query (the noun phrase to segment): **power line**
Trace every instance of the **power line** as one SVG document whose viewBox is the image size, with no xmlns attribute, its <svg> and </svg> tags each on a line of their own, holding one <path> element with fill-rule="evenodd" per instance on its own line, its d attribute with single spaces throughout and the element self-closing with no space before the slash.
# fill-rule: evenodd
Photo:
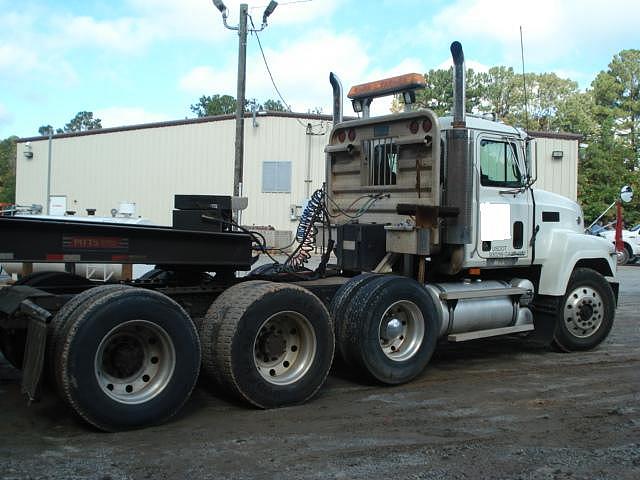
<svg viewBox="0 0 640 480">
<path fill-rule="evenodd" d="M 256 37 L 263 61 L 271 82 L 277 94 L 282 102 L 289 112 L 293 111 L 292 110 L 289 104 L 285 100 L 276 84 L 265 54 L 257 31 L 252 18 L 249 14 L 249 19 L 251 23 Z M 300 119 L 296 118 L 296 120 L 302 127 L 307 128 L 307 124 L 303 123 Z M 313 125 L 309 123 L 309 125 L 312 125 L 312 128 L 317 126 L 324 127 L 324 122 L 320 122 L 319 124 Z M 322 135 L 326 134 L 326 129 L 321 133 L 311 133 L 314 135 Z M 297 2 L 288 2 L 291 3 L 301 3 L 304 1 L 311 1 L 309 0 L 300 0 Z"/>
</svg>

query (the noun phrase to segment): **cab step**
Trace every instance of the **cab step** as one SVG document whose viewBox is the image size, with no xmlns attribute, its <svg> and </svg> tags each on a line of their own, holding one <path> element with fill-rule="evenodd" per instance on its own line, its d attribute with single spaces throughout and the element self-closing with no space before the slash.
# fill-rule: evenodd
<svg viewBox="0 0 640 480">
<path fill-rule="evenodd" d="M 468 332 L 448 335 L 447 340 L 453 342 L 460 342 L 483 338 L 498 336 L 523 332 L 534 330 L 534 324 L 525 324 L 523 325 L 518 325 L 514 326 Z"/>
</svg>

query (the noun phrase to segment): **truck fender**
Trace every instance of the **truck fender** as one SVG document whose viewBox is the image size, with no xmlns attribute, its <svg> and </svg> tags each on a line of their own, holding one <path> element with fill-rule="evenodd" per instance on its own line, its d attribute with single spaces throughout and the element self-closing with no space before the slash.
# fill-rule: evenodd
<svg viewBox="0 0 640 480">
<path fill-rule="evenodd" d="M 604 276 L 613 276 L 616 271 L 616 260 L 614 248 L 605 240 L 601 238 L 570 231 L 557 231 L 552 233 L 544 248 L 546 254 L 539 257 L 542 263 L 538 294 L 545 295 L 561 296 L 565 294 L 569 279 L 576 266 L 590 267 L 596 270 Z"/>
</svg>

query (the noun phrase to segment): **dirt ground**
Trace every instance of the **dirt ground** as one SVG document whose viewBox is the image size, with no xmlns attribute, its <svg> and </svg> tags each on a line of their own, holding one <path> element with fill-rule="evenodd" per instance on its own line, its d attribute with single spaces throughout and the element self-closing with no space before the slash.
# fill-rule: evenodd
<svg viewBox="0 0 640 480">
<path fill-rule="evenodd" d="M 412 383 L 392 388 L 359 384 L 348 379 L 348 374 L 333 373 L 317 398 L 304 406 L 267 411 L 253 410 L 226 400 L 204 384 L 199 386 L 181 414 L 164 426 L 117 434 L 98 433 L 76 419 L 54 395 L 28 408 L 19 392 L 19 373 L 0 360 L 0 478 L 5 479 L 201 479 L 322 479 L 387 478 L 410 479 L 640 479 L 640 265 L 620 268 L 621 295 L 616 322 L 609 338 L 594 352 L 567 354 L 550 352 L 514 338 L 492 339 L 440 348 L 429 367 Z"/>
</svg>

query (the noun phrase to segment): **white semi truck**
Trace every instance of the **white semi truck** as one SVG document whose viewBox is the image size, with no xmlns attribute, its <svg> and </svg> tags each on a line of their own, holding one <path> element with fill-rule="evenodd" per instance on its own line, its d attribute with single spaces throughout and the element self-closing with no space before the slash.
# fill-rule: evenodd
<svg viewBox="0 0 640 480">
<path fill-rule="evenodd" d="M 297 248 L 284 262 L 262 265 L 241 278 L 236 272 L 251 269 L 253 251 L 264 252 L 259 235 L 236 226 L 231 216 L 234 198 L 214 196 L 176 197 L 176 208 L 188 212 L 179 228 L 113 225 L 0 217 L 0 256 L 3 261 L 85 263 L 147 263 L 157 267 L 141 280 L 99 285 L 68 273 L 35 273 L 0 291 L 0 346 L 8 359 L 23 371 L 23 391 L 33 399 L 46 377 L 74 412 L 92 425 L 108 431 L 140 427 L 168 420 L 186 402 L 201 370 L 223 390 L 260 409 L 307 402 L 322 387 L 335 356 L 366 378 L 385 385 L 409 382 L 425 369 L 439 341 L 458 342 L 499 335 L 535 333 L 555 348 L 567 351 L 593 349 L 605 339 L 613 324 L 618 290 L 615 253 L 607 240 L 584 234 L 582 209 L 568 199 L 534 188 L 534 145 L 524 131 L 465 113 L 464 57 L 459 42 L 451 45 L 454 62 L 454 108 L 451 116 L 439 118 L 429 109 L 409 109 L 416 90 L 424 86 L 423 75 L 412 74 L 353 87 L 348 95 L 361 118 L 342 121 L 342 89 L 336 75 L 329 76 L 334 89 L 334 125 L 327 148 L 326 186 L 312 196 L 300 222 Z M 376 97 L 402 94 L 407 111 L 371 118 L 368 109 Z M 303 267 L 319 228 L 330 237 L 320 265 L 313 271 Z M 338 264 L 328 263 L 334 244 Z"/>
</svg>

